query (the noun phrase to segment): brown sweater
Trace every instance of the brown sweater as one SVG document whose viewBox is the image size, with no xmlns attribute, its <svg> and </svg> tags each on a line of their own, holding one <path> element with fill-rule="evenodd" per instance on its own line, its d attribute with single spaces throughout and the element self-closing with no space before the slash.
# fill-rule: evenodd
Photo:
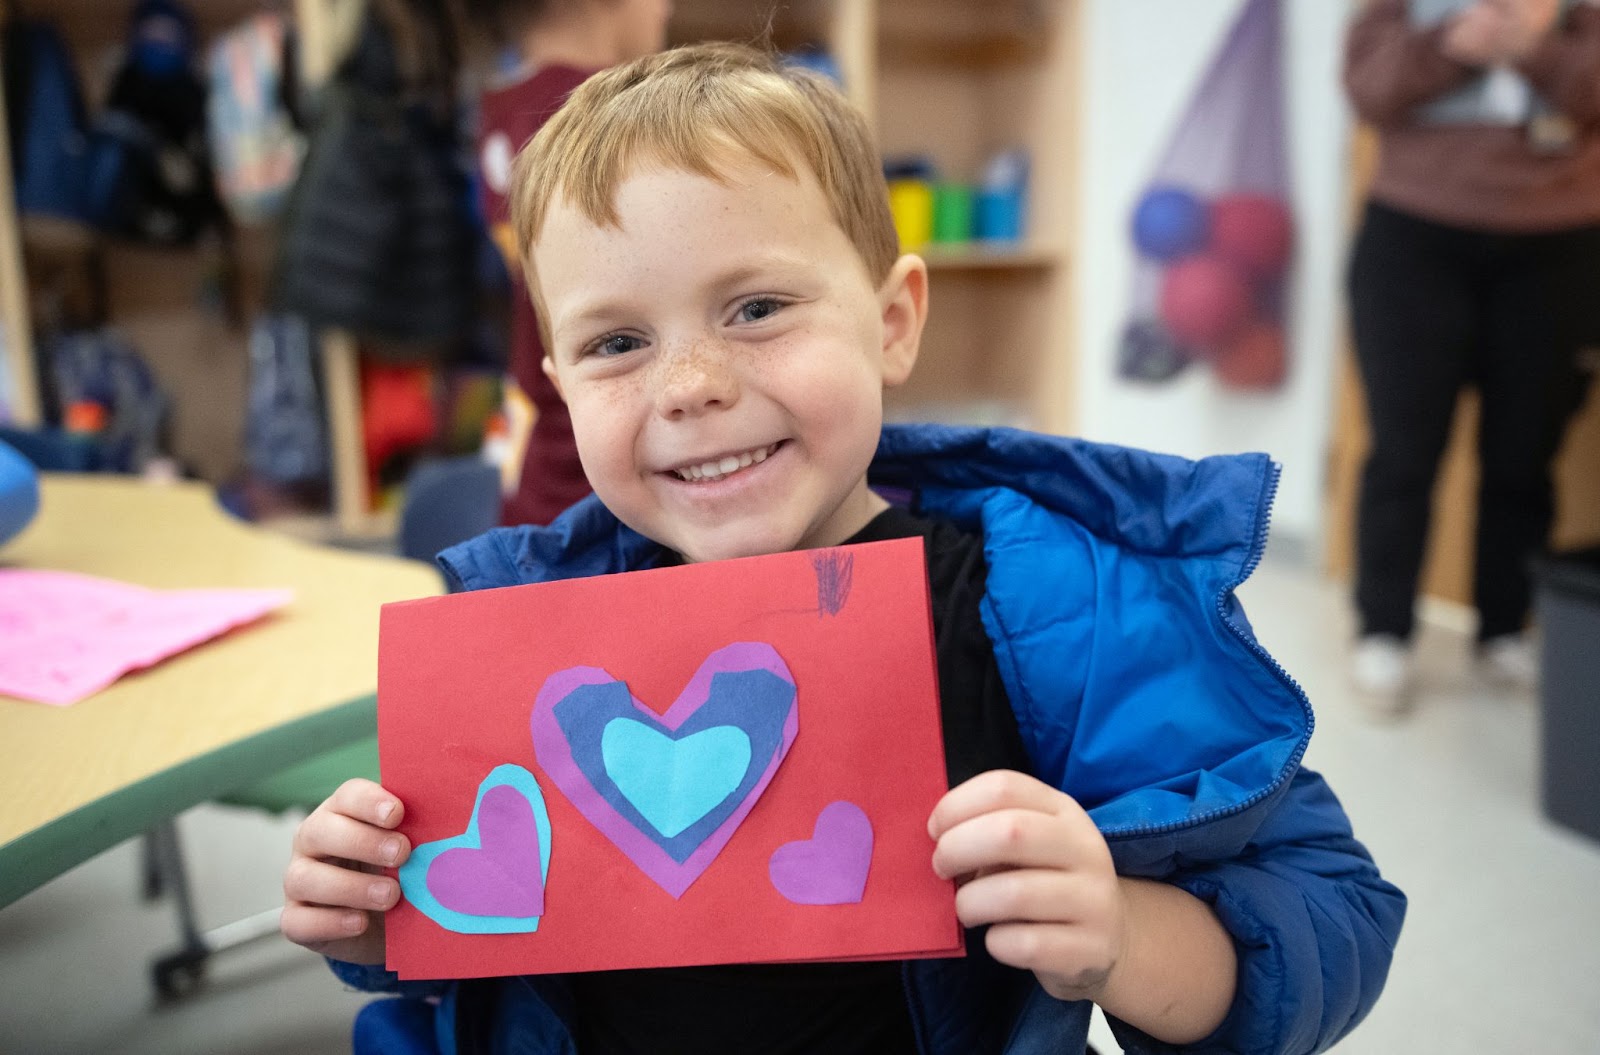
<svg viewBox="0 0 1600 1055">
<path fill-rule="evenodd" d="M 1525 128 L 1463 125 L 1430 126 L 1413 119 L 1416 108 L 1457 88 L 1482 72 L 1448 58 L 1441 50 L 1443 27 L 1419 29 L 1409 24 L 1406 0 L 1372 0 L 1350 28 L 1345 57 L 1344 85 L 1358 115 L 1379 130 L 1382 144 L 1378 171 L 1370 193 L 1371 199 L 1421 217 L 1461 227 L 1509 232 L 1549 231 L 1600 222 L 1600 7 L 1580 2 L 1518 69 L 1545 101 L 1576 125 L 1576 140 L 1568 151 L 1550 153 L 1531 148 Z"/>
</svg>

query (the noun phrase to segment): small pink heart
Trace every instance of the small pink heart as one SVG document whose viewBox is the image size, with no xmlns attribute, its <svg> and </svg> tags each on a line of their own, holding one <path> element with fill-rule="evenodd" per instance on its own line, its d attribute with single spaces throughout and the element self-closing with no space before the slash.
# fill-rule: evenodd
<svg viewBox="0 0 1600 1055">
<path fill-rule="evenodd" d="M 874 836 L 871 822 L 863 810 L 849 801 L 836 801 L 825 807 L 818 816 L 812 839 L 790 842 L 779 847 L 769 859 L 769 876 L 774 887 L 783 897 L 797 904 L 814 905 L 854 904 L 862 900 L 871 862 Z"/>
<path fill-rule="evenodd" d="M 539 841 L 533 808 L 527 799 L 513 787 L 502 785 L 491 788 L 484 794 L 477 816 L 479 848 L 458 846 L 440 853 L 427 870 L 426 885 L 436 900 L 445 908 L 471 916 L 537 917 L 544 914 L 544 898 Z"/>
</svg>

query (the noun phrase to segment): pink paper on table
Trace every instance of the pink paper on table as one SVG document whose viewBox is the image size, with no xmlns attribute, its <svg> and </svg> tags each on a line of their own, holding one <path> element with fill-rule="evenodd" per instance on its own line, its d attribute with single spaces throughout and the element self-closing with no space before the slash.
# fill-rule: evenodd
<svg viewBox="0 0 1600 1055">
<path fill-rule="evenodd" d="M 292 591 L 284 589 L 225 590 L 209 589 L 161 591 L 72 573 L 30 570 L 0 570 L 0 693 L 60 706 L 74 704 L 111 684 L 124 673 L 154 664 L 233 628 L 254 621 L 291 601 Z"/>
</svg>

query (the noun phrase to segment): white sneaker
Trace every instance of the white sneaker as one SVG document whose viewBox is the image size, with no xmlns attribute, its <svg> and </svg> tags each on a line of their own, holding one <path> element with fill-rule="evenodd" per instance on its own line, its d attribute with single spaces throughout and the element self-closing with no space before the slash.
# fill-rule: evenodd
<svg viewBox="0 0 1600 1055">
<path fill-rule="evenodd" d="M 1412 703 L 1414 672 L 1414 662 L 1409 644 L 1397 637 L 1386 633 L 1362 636 L 1356 643 L 1351 656 L 1350 671 L 1352 682 L 1361 703 L 1370 716 L 1378 720 L 1393 721 L 1408 712 Z"/>
<path fill-rule="evenodd" d="M 1536 643 L 1527 633 L 1498 636 L 1482 643 L 1478 651 L 1478 662 L 1481 670 L 1489 680 L 1503 687 L 1521 692 L 1532 692 L 1537 688 L 1540 678 L 1540 653 Z"/>
</svg>

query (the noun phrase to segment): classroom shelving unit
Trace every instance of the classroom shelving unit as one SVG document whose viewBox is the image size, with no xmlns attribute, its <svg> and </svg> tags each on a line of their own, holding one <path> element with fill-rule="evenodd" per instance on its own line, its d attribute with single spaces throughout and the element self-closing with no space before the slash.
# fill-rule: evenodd
<svg viewBox="0 0 1600 1055">
<path fill-rule="evenodd" d="M 835 57 L 849 97 L 869 115 L 885 156 L 926 155 L 951 179 L 974 180 L 988 155 L 1018 145 L 1029 151 L 1031 170 L 1026 238 L 1018 244 L 932 245 L 921 251 L 932 273 L 932 312 L 921 359 L 910 384 L 890 395 L 890 412 L 900 417 L 953 416 L 963 420 L 1005 419 L 1056 432 L 1068 431 L 1072 423 L 1073 313 L 1069 250 L 1076 242 L 1080 125 L 1080 0 L 792 0 L 677 0 L 671 32 L 674 42 L 719 39 L 766 41 L 783 50 L 820 47 Z"/>
<path fill-rule="evenodd" d="M 1009 420 L 1060 433 L 1071 428 L 1073 311 L 1069 251 L 1077 239 L 1080 0 L 678 0 L 671 29 L 673 43 L 708 39 L 765 40 L 782 49 L 820 45 L 836 59 L 850 97 L 869 115 L 885 155 L 927 154 L 949 178 L 974 180 L 985 158 L 1000 149 L 1021 145 L 1032 159 L 1026 238 L 1016 245 L 936 245 L 923 252 L 932 270 L 933 312 L 913 382 L 891 394 L 892 414 Z M 245 333 L 210 317 L 197 306 L 194 291 L 215 264 L 204 249 L 173 251 L 106 245 L 88 233 L 16 218 L 6 163 L 0 166 L 0 299 L 13 418 L 25 426 L 39 421 L 38 379 L 33 376 L 28 276 L 42 266 L 98 253 L 114 321 L 130 330 L 174 392 L 180 437 L 212 461 L 199 467 L 206 476 L 237 455 L 244 403 Z M 333 532 L 367 537 L 392 530 L 392 521 L 368 514 L 355 342 L 337 331 L 323 336 L 323 378 L 333 446 Z M 132 2 L 100 0 L 21 0 L 22 11 L 55 21 L 75 53 L 89 100 L 100 99 Z M 359 19 L 362 0 L 278 0 L 296 18 L 305 80 L 318 84 L 335 65 Z M 271 0 L 190 0 L 204 40 L 268 5 Z M 271 232 L 242 238 L 240 252 L 247 306 L 259 303 L 272 258 Z"/>
</svg>

